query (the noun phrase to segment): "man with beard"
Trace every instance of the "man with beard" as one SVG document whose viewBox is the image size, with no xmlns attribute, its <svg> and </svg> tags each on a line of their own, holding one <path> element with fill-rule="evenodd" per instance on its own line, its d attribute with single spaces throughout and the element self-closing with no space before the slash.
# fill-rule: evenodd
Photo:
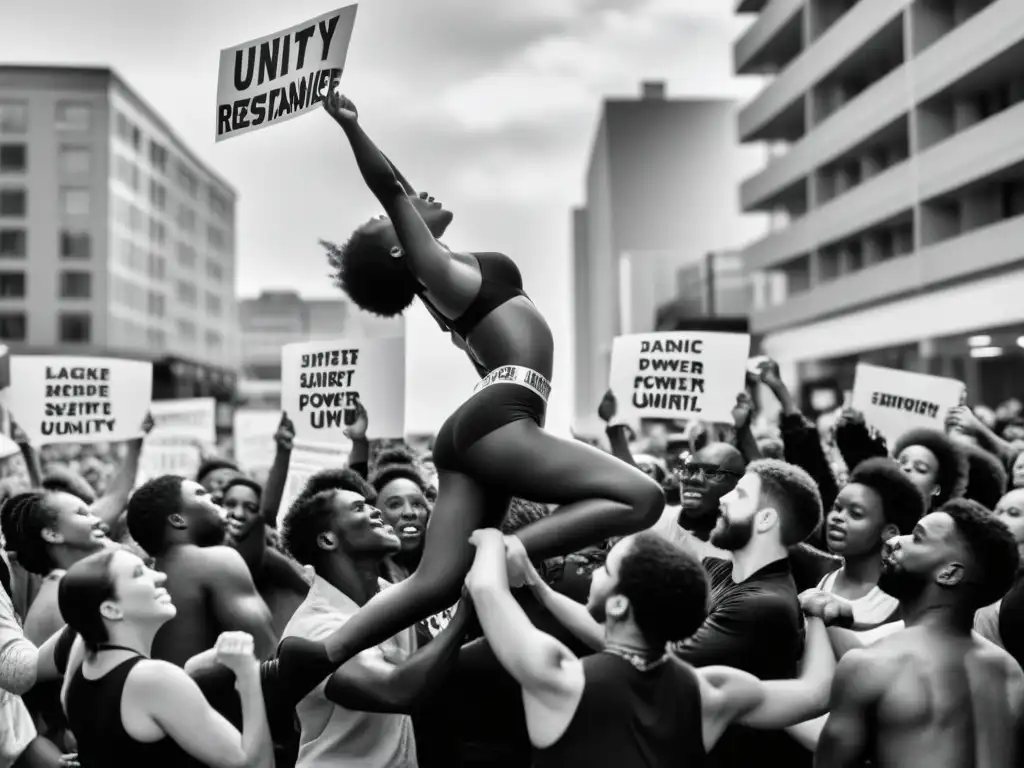
<svg viewBox="0 0 1024 768">
<path fill-rule="evenodd" d="M 227 481 L 222 490 L 222 505 L 227 517 L 227 544 L 238 552 L 245 561 L 257 590 L 271 612 L 275 637 L 280 636 L 291 617 L 308 593 L 309 585 L 299 566 L 279 552 L 267 545 L 265 520 L 261 513 L 262 487 L 246 477 L 238 476 Z"/>
<path fill-rule="evenodd" d="M 127 525 L 133 539 L 155 559 L 155 569 L 167 574 L 166 587 L 177 609 L 177 615 L 159 630 L 154 641 L 152 657 L 182 666 L 191 657 L 214 646 L 221 632 L 242 631 L 253 635 L 259 658 L 266 658 L 273 653 L 276 643 L 270 611 L 258 593 L 245 562 L 235 550 L 225 546 L 225 525 L 221 511 L 201 484 L 172 475 L 165 475 L 149 481 L 136 490 L 128 504 Z"/>
<path fill-rule="evenodd" d="M 1011 587 L 1020 562 L 1016 542 L 1007 528 L 978 503 L 961 499 L 949 502 L 921 519 L 911 535 L 895 537 L 886 546 L 879 586 L 899 600 L 906 628 L 866 648 L 852 650 L 844 655 L 836 671 L 829 717 L 818 744 L 816 764 L 820 768 L 851 768 L 870 758 L 877 768 L 1016 768 L 1024 756 L 1021 749 L 1024 720 L 1024 672 L 1007 652 L 971 633 L 975 611 L 998 600 Z"/>
<path fill-rule="evenodd" d="M 685 641 L 675 645 L 677 656 L 696 667 L 720 665 L 738 668 L 763 680 L 789 679 L 796 675 L 802 650 L 802 622 L 797 590 L 790 568 L 787 550 L 806 539 L 819 526 L 822 515 L 821 499 L 816 484 L 802 468 L 771 459 L 752 462 L 733 489 L 720 498 L 720 513 L 709 538 L 710 544 L 731 554 L 731 560 L 706 557 L 703 561 L 711 587 L 710 610 L 702 626 Z M 709 757 L 710 764 L 724 766 L 754 765 L 765 761 L 794 766 L 809 763 L 807 753 L 783 733 L 752 733 L 738 730 L 727 734 Z"/>
<path fill-rule="evenodd" d="M 509 591 L 507 559 L 535 585 L 539 580 L 521 544 L 493 529 L 475 531 L 471 539 L 478 551 L 466 584 L 477 606 L 482 628 L 500 662 L 522 687 L 522 704 L 534 752 L 533 766 L 695 766 L 705 764 L 705 756 L 731 722 L 742 721 L 761 728 L 782 728 L 813 712 L 824 712 L 834 661 L 823 624 L 813 621 L 806 664 L 802 679 L 765 683 L 740 670 L 718 667 L 695 670 L 667 654 L 666 643 L 698 629 L 706 609 L 707 583 L 698 560 L 647 531 L 620 540 L 609 554 L 605 568 L 595 572 L 587 607 L 572 606 L 559 615 L 573 625 L 585 624 L 600 635 L 600 652 L 580 660 L 565 646 L 532 625 Z"/>
</svg>

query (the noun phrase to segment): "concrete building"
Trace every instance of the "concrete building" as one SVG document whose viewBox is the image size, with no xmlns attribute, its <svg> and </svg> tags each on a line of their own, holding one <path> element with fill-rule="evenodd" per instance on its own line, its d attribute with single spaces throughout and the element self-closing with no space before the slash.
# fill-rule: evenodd
<svg viewBox="0 0 1024 768">
<path fill-rule="evenodd" d="M 110 68 L 0 66 L 0 340 L 14 351 L 114 355 L 149 359 L 155 362 L 154 395 L 158 397 L 214 396 L 230 400 L 239 352 L 235 293 L 235 191 L 178 138 L 169 124 Z"/>
<path fill-rule="evenodd" d="M 601 432 L 595 411 L 608 383 L 612 339 L 617 335 L 653 331 L 657 307 L 674 298 L 678 268 L 700 261 L 711 251 L 739 247 L 766 231 L 766 216 L 742 216 L 736 193 L 736 183 L 763 163 L 763 148 L 740 147 L 736 137 L 736 106 L 732 100 L 686 99 L 668 98 L 662 83 L 644 83 L 641 99 L 607 99 L 603 106 L 586 177 L 586 204 L 573 212 L 575 364 L 574 429 L 582 435 Z"/>
<path fill-rule="evenodd" d="M 764 334 L 763 351 L 778 359 L 788 380 L 807 384 L 832 379 L 849 389 L 857 360 L 965 379 L 973 401 L 993 403 L 1021 392 L 1024 367 L 1024 155 L 1024 4 L 1019 0 L 739 0 L 736 11 L 758 16 L 734 47 L 737 72 L 774 74 L 774 78 L 738 115 L 741 140 L 774 144 L 773 158 L 740 186 L 743 209 L 773 213 L 774 231 L 744 250 L 743 257 L 756 285 L 752 329 Z"/>
<path fill-rule="evenodd" d="M 290 343 L 347 337 L 380 338 L 404 335 L 404 317 L 382 318 L 360 310 L 344 297 L 336 299 L 303 299 L 298 293 L 287 291 L 265 291 L 256 298 L 243 299 L 239 302 L 242 360 L 242 376 L 239 386 L 240 398 L 249 407 L 280 409 L 281 385 L 281 347 Z"/>
</svg>

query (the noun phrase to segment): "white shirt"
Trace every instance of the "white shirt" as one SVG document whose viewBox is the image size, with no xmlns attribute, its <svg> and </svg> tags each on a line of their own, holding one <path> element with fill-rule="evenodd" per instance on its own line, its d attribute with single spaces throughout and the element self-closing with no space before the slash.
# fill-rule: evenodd
<svg viewBox="0 0 1024 768">
<path fill-rule="evenodd" d="M 408 715 L 351 711 L 339 706 L 327 699 L 325 693 L 326 680 L 295 707 L 301 729 L 299 750 L 296 768 L 418 768 L 412 722 Z M 321 577 L 316 576 L 309 592 L 284 629 L 283 637 L 294 636 L 321 641 L 340 627 L 360 609 L 358 605 Z M 408 658 L 415 648 L 415 631 L 410 627 L 387 641 L 356 656 L 349 664 L 376 657 L 397 664 Z M 387 581 L 380 580 L 381 589 L 388 587 Z"/>
<path fill-rule="evenodd" d="M 855 600 L 846 600 L 852 607 L 854 623 L 852 629 L 856 631 L 872 630 L 887 623 L 892 623 L 899 609 L 899 601 L 883 591 L 876 585 L 865 595 Z M 835 595 L 835 583 L 839 571 L 834 571 L 824 576 L 817 588 Z"/>
<path fill-rule="evenodd" d="M 37 734 L 33 719 L 18 693 L 26 691 L 35 683 L 38 652 L 35 646 L 25 638 L 11 599 L 4 589 L 0 586 L 0 768 L 10 768 L 18 759 Z M 0 551 L 0 556 L 7 563 L 6 557 Z"/>
</svg>

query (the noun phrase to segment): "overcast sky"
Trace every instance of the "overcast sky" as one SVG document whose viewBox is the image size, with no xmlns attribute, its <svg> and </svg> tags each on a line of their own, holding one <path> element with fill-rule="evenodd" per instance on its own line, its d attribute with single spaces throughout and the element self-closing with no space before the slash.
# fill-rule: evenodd
<svg viewBox="0 0 1024 768">
<path fill-rule="evenodd" d="M 429 190 L 457 214 L 446 241 L 454 248 L 505 251 L 520 263 L 528 291 L 550 320 L 558 347 L 553 405 L 557 423 L 567 409 L 570 386 L 569 209 L 581 201 L 583 179 L 602 97 L 636 95 L 641 79 L 665 79 L 671 96 L 749 95 L 754 86 L 731 77 L 731 44 L 746 22 L 732 16 L 735 0 L 367 0 L 361 1 L 343 80 L 344 92 L 358 104 L 364 126 L 416 187 Z M 311 296 L 333 296 L 316 238 L 344 239 L 353 228 L 379 210 L 359 177 L 344 137 L 327 116 L 319 112 L 218 144 L 213 139 L 219 50 L 283 29 L 343 5 L 343 0 L 176 0 L 37 0 L 4 3 L 0 28 L 0 57 L 4 62 L 111 65 L 161 113 L 192 148 L 238 188 L 238 290 L 252 296 L 264 288 L 292 288 Z M 410 382 L 444 381 L 429 388 L 430 407 L 414 407 L 409 427 L 431 429 L 461 398 L 473 374 L 424 314 L 411 314 Z M 445 375 L 451 364 L 466 374 L 457 387 Z"/>
</svg>

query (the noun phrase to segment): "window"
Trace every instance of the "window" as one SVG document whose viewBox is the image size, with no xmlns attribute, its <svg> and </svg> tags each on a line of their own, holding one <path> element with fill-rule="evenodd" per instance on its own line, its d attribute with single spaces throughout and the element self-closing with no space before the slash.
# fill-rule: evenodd
<svg viewBox="0 0 1024 768">
<path fill-rule="evenodd" d="M 196 215 L 195 211 L 184 205 L 179 208 L 178 223 L 180 228 L 187 232 L 194 232 L 196 223 Z"/>
<path fill-rule="evenodd" d="M 208 242 L 211 247 L 222 251 L 226 245 L 226 239 L 223 232 L 219 229 L 211 225 L 207 229 Z"/>
<path fill-rule="evenodd" d="M 90 194 L 88 189 L 80 188 L 64 188 L 60 190 L 60 197 L 61 209 L 64 214 L 70 216 L 88 216 L 90 212 L 91 204 Z"/>
<path fill-rule="evenodd" d="M 141 184 L 140 171 L 137 165 L 129 159 L 119 156 L 118 155 L 116 163 L 116 175 L 119 180 L 134 191 L 139 192 Z"/>
<path fill-rule="evenodd" d="M 148 291 L 148 313 L 152 316 L 162 318 L 165 314 L 166 303 L 164 294 L 153 291 Z"/>
<path fill-rule="evenodd" d="M 163 245 L 166 241 L 166 228 L 163 222 L 150 217 L 149 224 L 149 234 L 151 242 L 158 245 Z"/>
<path fill-rule="evenodd" d="M 182 319 L 177 320 L 177 327 L 178 333 L 183 339 L 191 341 L 196 339 L 196 326 L 193 322 Z"/>
<path fill-rule="evenodd" d="M 206 293 L 206 309 L 209 314 L 220 316 L 222 305 L 220 297 L 212 293 Z"/>
<path fill-rule="evenodd" d="M 122 113 L 118 112 L 116 115 L 115 126 L 115 130 L 117 137 L 126 143 L 130 143 L 132 139 L 132 132 L 134 127 L 129 119 Z"/>
<path fill-rule="evenodd" d="M 25 189 L 4 189 L 0 191 L 0 218 L 9 217 L 22 217 L 26 216 L 27 208 L 27 195 Z"/>
<path fill-rule="evenodd" d="M 145 232 L 146 229 L 147 219 L 140 208 L 134 205 L 130 205 L 129 210 L 129 224 L 132 231 L 138 233 Z"/>
<path fill-rule="evenodd" d="M 26 294 L 26 280 L 24 272 L 16 272 L 4 271 L 0 273 L 0 298 L 24 298 Z"/>
<path fill-rule="evenodd" d="M 63 146 L 59 152 L 59 165 L 61 173 L 67 175 L 83 175 L 88 174 L 91 170 L 91 152 L 89 148 L 85 147 Z"/>
<path fill-rule="evenodd" d="M 211 188 L 209 192 L 209 201 L 211 210 L 215 216 L 225 222 L 230 222 L 231 206 L 227 199 L 216 190 Z"/>
<path fill-rule="evenodd" d="M 61 257 L 65 259 L 91 259 L 91 237 L 89 233 L 65 230 L 61 232 Z"/>
<path fill-rule="evenodd" d="M 149 183 L 150 191 L 149 197 L 151 204 L 156 211 L 165 211 L 167 204 L 167 189 L 161 183 L 156 180 L 151 178 Z"/>
<path fill-rule="evenodd" d="M 193 199 L 196 199 L 198 194 L 198 181 L 194 175 L 189 169 L 179 162 L 177 168 L 177 182 L 185 193 Z"/>
<path fill-rule="evenodd" d="M 177 286 L 177 295 L 179 300 L 183 303 L 190 306 L 195 306 L 197 302 L 197 290 L 194 284 L 178 281 Z"/>
<path fill-rule="evenodd" d="M 91 316 L 86 313 L 62 313 L 59 317 L 59 342 L 64 343 L 89 343 L 91 339 Z"/>
<path fill-rule="evenodd" d="M 219 332 L 208 330 L 205 334 L 206 346 L 212 350 L 219 350 L 222 344 L 222 338 Z"/>
<path fill-rule="evenodd" d="M 197 254 L 193 248 L 187 244 L 179 241 L 176 248 L 177 252 L 177 260 L 179 265 L 188 269 L 194 269 L 197 261 Z"/>
<path fill-rule="evenodd" d="M 22 134 L 27 133 L 28 127 L 28 106 L 26 102 L 8 101 L 0 101 L 0 134 Z"/>
<path fill-rule="evenodd" d="M 27 165 L 27 152 L 25 144 L 0 144 L 0 173 L 25 173 Z"/>
<path fill-rule="evenodd" d="M 25 258 L 27 254 L 27 232 L 23 229 L 0 229 L 0 258 Z"/>
<path fill-rule="evenodd" d="M 0 341 L 24 341 L 27 336 L 27 326 L 26 315 L 23 313 L 16 313 L 6 312 L 0 314 Z"/>
<path fill-rule="evenodd" d="M 206 270 L 207 274 L 211 279 L 219 281 L 223 279 L 223 267 L 218 263 L 211 260 L 206 260 Z"/>
<path fill-rule="evenodd" d="M 133 125 L 132 128 L 130 138 L 130 143 L 136 152 L 140 151 L 142 146 L 143 141 L 142 132 L 138 127 Z"/>
<path fill-rule="evenodd" d="M 87 299 L 91 297 L 91 275 L 89 272 L 77 271 L 63 271 L 60 276 L 60 298 Z"/>
<path fill-rule="evenodd" d="M 155 141 L 150 141 L 150 163 L 153 168 L 161 173 L 166 174 L 168 157 L 168 153 L 166 149 Z"/>
<path fill-rule="evenodd" d="M 161 328 L 148 328 L 146 333 L 148 346 L 154 350 L 161 350 L 165 348 L 166 344 L 166 334 Z"/>
<path fill-rule="evenodd" d="M 148 255 L 148 273 L 151 278 L 160 281 L 164 280 L 166 276 L 166 261 L 163 256 L 156 253 L 150 252 Z"/>
<path fill-rule="evenodd" d="M 92 108 L 89 104 L 70 102 L 62 102 L 57 104 L 56 111 L 56 127 L 58 131 L 88 131 L 91 127 Z"/>
</svg>

